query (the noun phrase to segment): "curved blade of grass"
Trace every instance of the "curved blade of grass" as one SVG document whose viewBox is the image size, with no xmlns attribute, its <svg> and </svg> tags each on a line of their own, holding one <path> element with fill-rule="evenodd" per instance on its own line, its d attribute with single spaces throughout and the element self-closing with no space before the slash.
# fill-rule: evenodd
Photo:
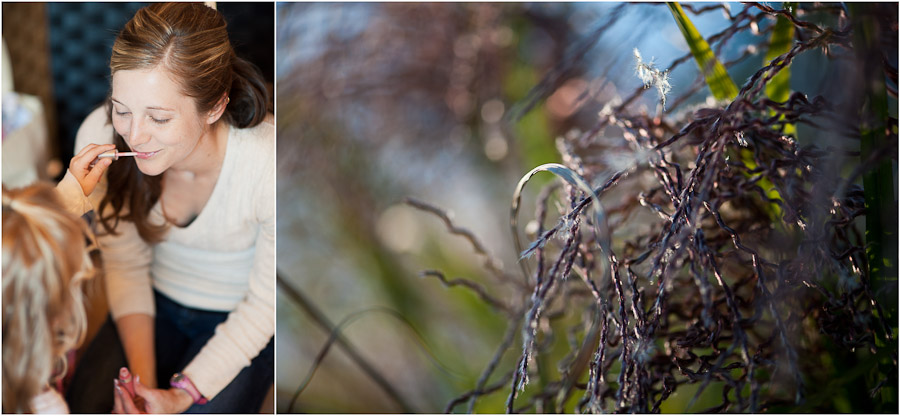
<svg viewBox="0 0 900 416">
<path fill-rule="evenodd" d="M 415 409 L 403 398 L 398 389 L 388 382 L 385 376 L 363 357 L 353 345 L 337 331 L 335 341 L 361 370 L 367 375 L 390 397 L 400 406 L 405 413 L 415 413 Z M 283 293 L 293 300 L 312 320 L 316 324 L 330 334 L 335 334 L 335 327 L 320 309 L 312 303 L 302 291 L 288 283 L 280 273 L 276 272 L 276 281 L 279 286 L 279 293 Z M 289 405 L 289 409 L 293 406 L 293 402 Z"/>
<path fill-rule="evenodd" d="M 593 202 L 594 224 L 594 230 L 596 238 L 604 251 L 608 252 L 610 245 L 610 237 L 603 208 L 597 195 L 585 179 L 577 173 L 561 164 L 550 163 L 537 166 L 521 178 L 514 192 L 510 215 L 510 225 L 516 250 L 520 253 L 520 260 L 538 248 L 542 245 L 540 238 L 531 244 L 527 249 L 523 250 L 517 227 L 517 216 L 521 200 L 522 189 L 533 176 L 540 172 L 551 172 L 591 197 Z M 526 262 L 518 261 L 527 282 L 530 275 Z"/>
<path fill-rule="evenodd" d="M 339 322 L 331 332 L 328 338 L 317 354 L 312 365 L 295 391 L 287 410 L 292 411 L 298 399 L 309 385 L 331 348 L 349 325 L 361 318 L 376 312 L 380 312 L 396 319 L 402 324 L 411 330 L 415 337 L 416 342 L 426 355 L 442 372 L 458 379 L 464 378 L 463 374 L 455 371 L 440 361 L 430 347 L 424 337 L 407 318 L 395 310 L 380 306 L 376 306 L 352 313 Z"/>
<path fill-rule="evenodd" d="M 678 2 L 668 2 L 667 4 L 693 55 L 713 95 L 717 100 L 732 99 L 737 96 L 738 89 L 724 67 L 718 60 L 709 45 L 690 20 Z"/>
</svg>

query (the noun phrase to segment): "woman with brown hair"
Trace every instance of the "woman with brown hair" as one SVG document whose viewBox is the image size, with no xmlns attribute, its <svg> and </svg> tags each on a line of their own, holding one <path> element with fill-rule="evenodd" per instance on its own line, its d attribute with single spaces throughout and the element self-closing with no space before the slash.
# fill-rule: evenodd
<svg viewBox="0 0 900 416">
<path fill-rule="evenodd" d="M 144 411 L 156 413 L 257 413 L 274 377 L 274 127 L 267 107 L 270 99 L 261 76 L 254 66 L 236 56 L 227 36 L 225 20 L 217 11 L 201 4 L 154 4 L 138 11 L 116 38 L 110 60 L 111 84 L 109 103 L 90 114 L 79 130 L 76 147 L 109 136 L 120 152 L 135 152 L 135 158 L 122 158 L 112 164 L 95 193 L 103 232 L 99 237 L 104 262 L 112 320 L 105 324 L 81 360 L 66 397 L 73 412 L 91 413 Z M 115 382 L 113 394 L 109 394 L 109 383 L 126 364 L 135 378 L 134 392 Z"/>
</svg>

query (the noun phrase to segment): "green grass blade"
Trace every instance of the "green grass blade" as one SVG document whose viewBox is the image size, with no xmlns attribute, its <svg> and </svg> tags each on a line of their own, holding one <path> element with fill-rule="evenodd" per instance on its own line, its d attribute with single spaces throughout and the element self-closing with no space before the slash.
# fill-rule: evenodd
<svg viewBox="0 0 900 416">
<path fill-rule="evenodd" d="M 875 297 L 884 307 L 885 321 L 893 323 L 885 331 L 896 333 L 897 311 L 898 247 L 897 202 L 893 177 L 896 173 L 889 156 L 883 156 L 862 175 L 865 201 L 865 226 L 866 255 L 869 271 L 869 277 Z M 890 111 L 883 62 L 883 28 L 878 15 L 891 12 L 896 13 L 896 7 L 856 3 L 848 5 L 853 29 L 853 44 L 862 69 L 861 77 L 866 81 L 863 87 L 864 98 L 860 113 L 860 156 L 862 161 L 869 161 L 873 154 L 885 153 L 885 145 L 889 142 Z M 897 408 L 897 389 L 883 389 L 875 402 L 878 408 L 887 408 L 894 413 Z M 878 330 L 878 335 L 887 350 L 897 351 L 897 339 L 891 334 Z M 896 364 L 886 371 L 880 368 L 875 372 L 877 378 L 887 380 L 896 386 Z M 892 361 L 896 363 L 895 355 Z"/>
<path fill-rule="evenodd" d="M 778 16 L 770 41 L 769 47 L 763 62 L 768 63 L 791 50 L 794 33 L 794 26 L 788 19 L 782 16 Z M 765 88 L 766 95 L 775 102 L 786 102 L 790 97 L 791 90 L 790 83 L 791 74 L 789 65 L 779 71 L 767 84 Z M 759 183 L 766 195 L 771 198 L 781 200 L 781 196 L 770 180 L 766 178 Z M 783 216 L 781 208 L 776 204 L 769 204 L 768 211 L 772 220 L 776 221 Z M 756 164 L 752 159 L 750 150 L 744 150 L 742 154 L 742 160 L 752 169 L 756 168 Z M 789 123 L 784 125 L 784 133 L 788 135 L 796 135 L 796 127 Z M 784 3 L 782 8 L 796 7 L 795 3 Z M 770 114 L 774 114 L 773 110 Z"/>
<path fill-rule="evenodd" d="M 863 175 L 866 215 L 866 248 L 872 282 L 876 292 L 891 281 L 891 285 L 896 289 L 897 269 L 897 239 L 896 210 L 893 181 L 894 172 L 890 158 L 883 158 Z M 878 12 L 873 6 L 853 4 L 850 8 L 853 23 L 854 39 L 858 55 L 863 63 L 863 78 L 869 80 L 865 84 L 865 97 L 861 113 L 861 160 L 867 161 L 874 152 L 884 152 L 883 147 L 887 140 L 886 130 L 890 116 L 885 79 L 883 74 L 882 55 L 879 46 L 879 27 L 876 16 Z"/>
<path fill-rule="evenodd" d="M 768 63 L 783 54 L 788 52 L 792 46 L 792 42 L 794 35 L 794 26 L 788 19 L 782 16 L 778 16 L 770 41 L 769 48 L 765 55 L 764 62 Z M 789 99 L 791 89 L 790 86 L 790 67 L 785 67 L 766 85 L 765 92 L 768 97 L 774 101 L 783 102 Z M 796 7 L 793 3 L 784 3 L 783 8 Z"/>
<path fill-rule="evenodd" d="M 732 99 L 737 96 L 738 88 L 728 74 L 724 67 L 715 56 L 709 45 L 686 15 L 679 3 L 669 1 L 668 5 L 700 69 L 703 74 L 713 96 L 719 100 Z"/>
<path fill-rule="evenodd" d="M 668 5 L 704 77 L 711 92 L 717 100 L 733 99 L 737 96 L 738 88 L 728 74 L 724 67 L 718 60 L 708 44 L 684 12 L 679 3 L 669 1 Z M 767 178 L 763 178 L 759 183 L 766 195 L 771 198 L 780 200 L 781 196 L 771 181 Z M 775 203 L 768 203 L 765 208 L 772 220 L 777 222 L 782 216 L 781 208 Z M 740 153 L 741 160 L 751 169 L 757 168 L 749 150 L 743 149 Z M 789 74 L 784 82 L 787 87 L 784 93 L 789 95 Z M 786 41 L 790 48 L 790 35 Z"/>
</svg>

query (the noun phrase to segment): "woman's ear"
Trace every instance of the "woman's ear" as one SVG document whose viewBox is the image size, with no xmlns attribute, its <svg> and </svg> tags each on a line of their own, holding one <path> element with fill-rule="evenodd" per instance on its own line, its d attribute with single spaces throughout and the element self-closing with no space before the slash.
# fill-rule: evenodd
<svg viewBox="0 0 900 416">
<path fill-rule="evenodd" d="M 207 123 L 212 124 L 219 120 L 223 114 L 230 100 L 226 92 L 220 99 L 209 113 Z"/>
</svg>

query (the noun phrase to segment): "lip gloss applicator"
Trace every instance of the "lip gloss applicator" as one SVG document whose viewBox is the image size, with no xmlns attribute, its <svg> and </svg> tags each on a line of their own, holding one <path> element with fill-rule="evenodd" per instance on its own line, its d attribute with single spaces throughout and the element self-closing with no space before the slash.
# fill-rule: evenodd
<svg viewBox="0 0 900 416">
<path fill-rule="evenodd" d="M 116 150 L 112 150 L 99 155 L 98 158 L 112 158 L 113 161 L 118 160 L 119 157 L 124 157 L 129 156 L 136 157 L 145 154 L 140 152 L 120 152 Z"/>
<path fill-rule="evenodd" d="M 108 158 L 114 161 L 118 160 L 121 157 L 134 157 L 139 158 L 146 159 L 158 152 L 120 152 L 116 150 L 111 150 L 98 155 L 94 161 L 91 162 L 91 166 L 95 165 L 97 162 L 103 158 Z"/>
</svg>

